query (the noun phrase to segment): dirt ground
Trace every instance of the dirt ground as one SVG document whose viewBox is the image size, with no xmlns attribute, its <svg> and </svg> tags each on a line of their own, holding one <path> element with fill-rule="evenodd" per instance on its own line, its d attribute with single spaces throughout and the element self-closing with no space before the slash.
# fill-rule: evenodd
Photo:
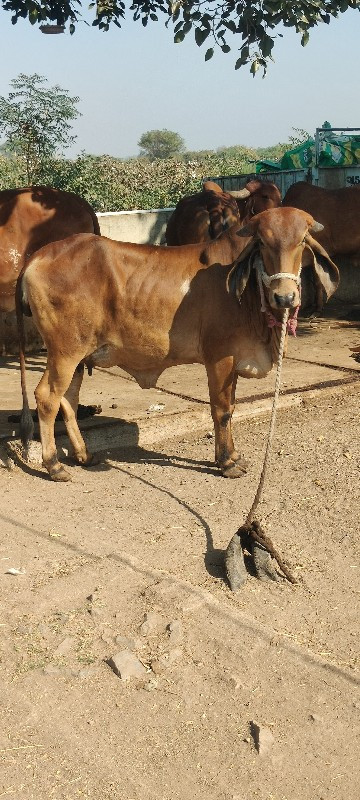
<svg viewBox="0 0 360 800">
<path fill-rule="evenodd" d="M 213 465 L 213 441 L 204 373 L 197 366 L 167 372 L 160 382 L 160 389 L 143 392 L 117 370 L 108 370 L 85 382 L 82 403 L 101 402 L 103 413 L 81 424 L 94 444 L 104 442 L 102 463 L 88 471 L 71 465 L 72 483 L 53 484 L 41 468 L 1 467 L 0 583 L 1 587 L 0 738 L 0 796 L 26 800 L 358 800 L 360 793 L 359 741 L 360 727 L 359 665 L 360 365 L 349 359 L 349 347 L 360 341 L 360 327 L 324 322 L 303 325 L 286 362 L 271 465 L 259 511 L 259 519 L 298 579 L 298 584 L 261 582 L 250 575 L 241 591 L 232 595 L 224 579 L 223 551 L 248 512 L 258 483 L 268 430 L 273 376 L 261 382 L 239 382 L 234 427 L 235 440 L 249 461 L 248 475 L 233 481 L 222 479 Z M 16 361 L 2 362 L 0 431 L 4 441 L 17 427 L 6 419 L 20 405 Z M 142 674 L 124 681 L 108 664 L 110 658 L 123 651 L 135 655 Z M 43 358 L 30 358 L 29 385 L 36 385 Z M 6 573 L 14 567 L 22 574 Z"/>
</svg>

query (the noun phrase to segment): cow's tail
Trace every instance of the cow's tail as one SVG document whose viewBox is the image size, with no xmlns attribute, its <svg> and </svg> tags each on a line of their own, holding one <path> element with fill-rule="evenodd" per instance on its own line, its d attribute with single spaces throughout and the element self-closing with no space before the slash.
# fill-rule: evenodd
<svg viewBox="0 0 360 800">
<path fill-rule="evenodd" d="M 23 275 L 21 274 L 18 280 L 15 293 L 17 325 L 19 342 L 20 371 L 23 406 L 20 421 L 20 432 L 22 444 L 27 451 L 30 442 L 33 438 L 34 426 L 32 415 L 30 411 L 27 393 L 26 382 L 25 338 L 24 317 L 24 313 L 22 295 L 22 285 Z"/>
</svg>

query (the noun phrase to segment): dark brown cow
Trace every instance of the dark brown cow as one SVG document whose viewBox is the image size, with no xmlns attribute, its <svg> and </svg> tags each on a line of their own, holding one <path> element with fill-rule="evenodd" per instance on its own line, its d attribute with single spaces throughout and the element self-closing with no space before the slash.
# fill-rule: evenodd
<svg viewBox="0 0 360 800">
<path fill-rule="evenodd" d="M 212 181 L 204 182 L 202 191 L 196 194 L 185 197 L 180 200 L 168 222 L 165 237 L 167 245 L 178 245 L 201 242 L 206 242 L 216 238 L 225 230 L 240 221 L 244 224 L 254 215 L 268 209 L 277 207 L 281 205 L 281 195 L 276 185 L 272 183 L 259 180 L 250 180 L 242 190 L 229 192 L 223 191 L 219 185 Z"/>
<path fill-rule="evenodd" d="M 48 358 L 45 372 L 35 392 L 39 418 L 44 464 L 53 480 L 69 480 L 69 475 L 58 461 L 54 435 L 54 421 L 60 406 L 76 460 L 86 465 L 92 462 L 76 421 L 76 412 L 84 365 L 106 367 L 117 365 L 133 376 L 142 388 L 154 387 L 164 369 L 180 364 L 203 363 L 207 371 L 211 410 L 215 432 L 215 460 L 226 477 L 237 477 L 245 471 L 244 462 L 235 450 L 231 430 L 231 418 L 234 407 L 237 376 L 262 378 L 267 375 L 277 357 L 280 321 L 285 307 L 294 315 L 299 303 L 299 274 L 302 262 L 310 263 L 328 298 L 338 284 L 338 270 L 308 232 L 319 229 L 311 215 L 291 208 L 278 208 L 256 215 L 245 228 L 232 227 L 212 243 L 169 248 L 118 242 L 102 237 L 80 234 L 47 246 L 34 255 L 18 284 L 17 309 L 21 345 L 20 356 L 23 397 L 22 438 L 26 445 L 32 424 L 25 386 L 22 312 L 31 313 L 47 348 Z"/>
<path fill-rule="evenodd" d="M 241 219 L 243 223 L 247 222 L 253 216 L 263 211 L 281 206 L 281 194 L 276 184 L 258 179 L 252 179 L 246 183 L 245 187 L 249 194 L 248 198 L 241 198 L 235 194 L 236 197 Z"/>
<path fill-rule="evenodd" d="M 86 232 L 100 234 L 99 224 L 95 213 L 87 202 L 75 194 L 43 186 L 23 188 L 0 191 L 0 311 L 12 311 L 15 307 L 15 288 L 18 275 L 32 254 L 45 244 L 65 238 L 75 233 Z"/>
<path fill-rule="evenodd" d="M 332 257 L 343 256 L 359 262 L 360 257 L 360 187 L 353 187 L 330 190 L 315 186 L 305 182 L 299 182 L 292 185 L 285 194 L 283 205 L 299 208 L 312 214 L 324 227 L 323 231 L 316 233 L 315 237 Z"/>
<path fill-rule="evenodd" d="M 203 185 L 203 190 L 197 194 L 186 196 L 179 201 L 167 224 L 165 239 L 168 246 L 173 246 L 210 241 L 217 238 L 222 232 L 236 223 L 240 223 L 240 214 L 236 200 L 231 194 L 222 191 L 218 185 L 209 181 Z M 244 194 L 247 198 L 247 189 Z"/>
</svg>

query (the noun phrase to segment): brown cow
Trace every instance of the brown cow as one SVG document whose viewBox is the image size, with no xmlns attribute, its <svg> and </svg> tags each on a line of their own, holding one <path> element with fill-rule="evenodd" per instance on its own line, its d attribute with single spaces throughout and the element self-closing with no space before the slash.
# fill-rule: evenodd
<svg viewBox="0 0 360 800">
<path fill-rule="evenodd" d="M 0 311 L 12 311 L 15 307 L 15 288 L 18 275 L 32 254 L 45 244 L 65 238 L 75 233 L 86 232 L 100 234 L 99 224 L 95 213 L 87 202 L 75 194 L 44 186 L 30 187 L 0 191 Z"/>
<path fill-rule="evenodd" d="M 262 378 L 267 375 L 277 357 L 280 319 L 286 306 L 294 316 L 299 303 L 299 274 L 302 260 L 311 263 L 327 297 L 334 292 L 338 282 L 338 270 L 308 232 L 319 229 L 311 215 L 291 208 L 278 208 L 258 214 L 244 229 L 233 227 L 211 243 L 170 248 L 119 242 L 102 237 L 80 234 L 46 246 L 33 256 L 17 287 L 17 312 L 21 344 L 20 356 L 23 397 L 22 438 L 25 446 L 31 433 L 32 420 L 26 395 L 22 312 L 31 313 L 46 345 L 48 356 L 45 372 L 35 391 L 43 452 L 43 462 L 53 480 L 69 480 L 69 475 L 58 461 L 54 435 L 54 421 L 60 406 L 76 460 L 87 466 L 91 459 L 77 424 L 76 412 L 84 365 L 107 367 L 117 365 L 133 376 L 142 388 L 154 387 L 164 369 L 180 364 L 203 363 L 207 371 L 211 410 L 215 432 L 215 459 L 225 477 L 237 477 L 245 471 L 244 462 L 235 450 L 231 430 L 231 418 L 234 407 L 237 376 Z"/>
<path fill-rule="evenodd" d="M 315 239 L 324 247 L 331 257 L 342 256 L 356 260 L 360 259 L 360 187 L 354 187 L 335 189 L 326 189 L 303 182 L 299 182 L 292 185 L 285 194 L 283 205 L 295 207 L 306 211 L 315 216 L 318 221 L 323 225 L 323 231 L 316 233 Z"/>
<path fill-rule="evenodd" d="M 252 179 L 246 183 L 245 187 L 249 194 L 248 198 L 242 198 L 235 193 L 233 194 L 236 198 L 242 222 L 244 223 L 250 220 L 252 216 L 263 211 L 281 206 L 281 194 L 276 184 L 269 181 L 265 181 L 258 179 Z"/>
<path fill-rule="evenodd" d="M 178 245 L 201 242 L 206 242 L 216 238 L 225 230 L 240 221 L 244 224 L 255 214 L 281 205 L 281 195 L 276 185 L 272 183 L 259 180 L 250 180 L 242 190 L 229 192 L 223 191 L 219 185 L 212 181 L 204 181 L 202 192 L 182 198 L 178 203 L 168 222 L 165 237 L 167 245 Z"/>
<path fill-rule="evenodd" d="M 240 223 L 240 215 L 236 199 L 229 193 L 223 192 L 217 184 L 209 181 L 204 184 L 201 192 L 181 198 L 168 222 L 165 235 L 165 239 L 168 246 L 173 246 L 210 241 L 217 238 L 222 232 L 236 223 Z M 245 189 L 244 196 L 248 197 L 248 191 Z"/>
</svg>

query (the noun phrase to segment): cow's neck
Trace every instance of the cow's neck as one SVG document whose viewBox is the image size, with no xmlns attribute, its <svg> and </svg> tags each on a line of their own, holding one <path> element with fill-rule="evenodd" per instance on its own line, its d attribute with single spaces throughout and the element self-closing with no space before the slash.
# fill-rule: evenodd
<svg viewBox="0 0 360 800">
<path fill-rule="evenodd" d="M 208 264 L 215 263 L 219 263 L 225 266 L 229 266 L 235 263 L 239 258 L 251 240 L 250 238 L 238 237 L 237 232 L 240 226 L 236 225 L 223 233 L 219 238 L 208 243 L 204 249 L 203 254 L 204 261 L 207 261 Z"/>
</svg>

